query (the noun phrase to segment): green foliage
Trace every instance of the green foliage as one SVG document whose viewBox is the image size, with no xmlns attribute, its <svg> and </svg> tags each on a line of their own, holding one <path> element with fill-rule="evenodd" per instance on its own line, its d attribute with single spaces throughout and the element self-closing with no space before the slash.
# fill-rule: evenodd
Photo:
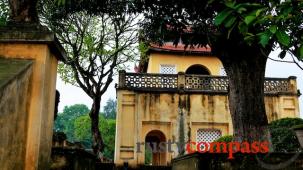
<svg viewBox="0 0 303 170">
<path fill-rule="evenodd" d="M 145 149 L 145 160 L 144 164 L 147 165 L 151 165 L 152 163 L 152 155 L 153 155 L 151 147 L 148 147 L 146 144 Z"/>
<path fill-rule="evenodd" d="M 233 136 L 231 135 L 225 135 L 227 136 L 223 136 L 216 140 L 214 141 L 217 142 L 224 142 L 229 143 L 227 142 L 232 142 L 233 138 Z"/>
<path fill-rule="evenodd" d="M 222 26 L 228 29 L 228 39 L 229 35 L 234 29 L 238 27 L 238 32 L 244 36 L 244 40 L 249 44 L 255 46 L 256 40 L 263 48 L 272 47 L 274 42 L 278 43 L 282 51 L 279 57 L 284 58 L 287 52 L 295 55 L 298 59 L 302 61 L 303 55 L 303 49 L 302 45 L 303 39 L 302 29 L 303 15 L 302 11 L 303 7 L 303 1 L 281 1 L 257 2 L 259 3 L 251 2 L 224 1 L 225 9 L 219 12 L 215 19 L 214 24 L 217 26 Z"/>
<path fill-rule="evenodd" d="M 90 111 L 86 105 L 82 104 L 77 104 L 69 106 L 65 106 L 63 112 L 58 114 L 58 116 L 55 122 L 54 127 L 55 131 L 61 131 L 65 133 L 68 141 L 75 142 L 81 142 L 84 147 L 88 149 L 92 147 L 91 124 L 91 120 L 88 114 Z M 106 144 L 104 152 L 104 156 L 108 158 L 113 159 L 114 154 L 115 134 L 115 130 L 116 126 L 115 119 L 107 119 L 100 113 L 99 120 L 99 128 L 101 131 L 105 144 Z M 114 100 L 110 99 L 108 107 L 116 107 Z M 112 116 L 116 114 L 111 112 L 109 115 Z"/>
<path fill-rule="evenodd" d="M 107 89 L 108 85 L 112 82 L 112 77 L 117 74 L 117 70 L 124 69 L 126 68 L 126 63 L 135 60 L 137 53 L 137 43 L 138 39 L 137 34 L 137 23 L 135 15 L 127 15 L 123 13 L 116 13 L 111 15 L 103 13 L 96 16 L 92 15 L 85 11 L 78 12 L 68 15 L 63 18 L 58 17 L 63 9 L 55 2 L 51 0 L 43 0 L 41 11 L 42 22 L 49 27 L 52 31 L 56 33 L 57 37 L 67 52 L 67 63 L 59 63 L 58 72 L 63 81 L 82 88 L 87 95 L 93 99 L 94 98 L 102 96 Z M 66 1 L 58 0 L 57 3 L 64 4 Z"/>
<path fill-rule="evenodd" d="M 63 110 L 63 114 L 64 113 L 68 115 L 70 115 L 70 117 L 78 117 L 84 114 L 90 113 L 89 112 L 89 110 L 87 106 L 83 104 L 74 104 L 76 105 L 69 106 L 65 106 Z"/>
<path fill-rule="evenodd" d="M 183 43 L 206 46 L 207 45 L 213 45 L 216 40 L 223 40 L 221 36 L 233 39 L 237 42 L 241 41 L 254 46 L 259 46 L 269 50 L 279 47 L 286 51 L 295 55 L 301 62 L 303 58 L 303 35 L 302 31 L 303 15 L 303 1 L 294 0 L 276 1 L 272 0 L 266 1 L 257 1 L 251 0 L 247 1 L 225 0 L 189 1 L 177 1 L 173 0 L 159 1 L 142 0 L 124 1 L 103 1 L 101 2 L 96 0 L 88 1 L 84 1 L 66 0 L 66 4 L 73 4 L 67 13 L 77 11 L 89 11 L 92 13 L 97 14 L 110 11 L 115 9 L 130 12 L 130 13 L 139 12 L 144 14 L 145 18 L 143 31 L 146 38 L 159 43 L 163 42 L 169 32 L 175 35 L 175 43 L 181 38 Z M 189 36 L 185 28 L 191 25 L 193 36 Z M 56 0 L 62 2 L 64 0 Z"/>
<path fill-rule="evenodd" d="M 137 55 L 136 51 L 137 47 L 138 37 L 136 15 L 123 13 L 99 13 L 99 16 L 92 15 L 87 11 L 76 12 L 61 18 L 57 15 L 61 15 L 61 11 L 64 7 L 58 6 L 59 3 L 65 5 L 66 1 L 57 1 L 57 3 L 51 0 L 43 0 L 45 3 L 41 5 L 41 11 L 44 23 L 53 31 L 67 52 L 67 61 L 59 65 L 58 72 L 63 81 L 79 87 L 92 99 L 95 106 L 91 111 L 90 118 L 96 122 L 91 124 L 91 131 L 92 135 L 94 152 L 103 152 L 103 144 L 102 140 L 108 137 L 103 137 L 99 134 L 107 134 L 107 131 L 98 128 L 98 121 L 97 121 L 100 110 L 100 102 L 103 95 L 113 81 L 113 77 L 117 74 L 119 70 L 126 68 L 129 62 L 133 61 Z M 106 117 L 111 118 L 115 118 L 115 113 L 111 107 L 116 104 L 108 103 L 113 105 L 106 108 Z M 105 146 L 105 155 L 112 152 L 107 150 L 114 150 Z M 88 141 L 88 137 L 82 139 Z M 77 135 L 81 135 L 80 131 Z M 104 125 L 100 122 L 102 127 Z"/>
<path fill-rule="evenodd" d="M 279 43 L 287 47 L 289 46 L 290 42 L 290 38 L 286 32 L 284 31 L 286 30 L 280 29 L 279 28 L 275 34 L 275 36 L 276 36 Z"/>
<path fill-rule="evenodd" d="M 100 130 L 103 134 L 103 139 L 106 146 L 105 147 L 104 153 L 103 153 L 105 157 L 112 159 L 114 158 L 115 140 L 115 132 L 116 124 L 114 119 L 105 119 L 101 114 L 99 117 L 99 128 Z M 85 147 L 90 148 L 92 144 L 91 139 L 91 121 L 88 115 L 84 115 L 75 119 L 74 124 L 75 129 L 74 131 L 74 135 L 76 140 L 81 142 Z"/>
<path fill-rule="evenodd" d="M 103 113 L 102 113 L 104 116 L 104 118 L 109 119 L 115 119 L 116 117 L 117 102 L 116 101 L 112 99 L 108 99 L 105 106 L 103 108 Z"/>
<path fill-rule="evenodd" d="M 290 152 L 297 151 L 300 149 L 300 145 L 293 129 L 296 128 L 302 128 L 303 126 L 303 119 L 299 118 L 284 118 L 271 122 L 269 125 L 273 147 L 275 152 Z M 216 140 L 215 142 L 231 142 L 233 138 L 233 137 L 229 135 L 227 136 L 223 136 Z"/>
<path fill-rule="evenodd" d="M 74 104 L 76 105 L 66 106 L 65 105 L 63 112 L 58 114 L 57 118 L 55 121 L 54 126 L 54 130 L 63 132 L 67 135 L 67 139 L 70 141 L 75 141 L 74 132 L 75 129 L 74 124 L 75 119 L 78 118 L 78 117 L 89 113 L 89 110 L 87 106 L 83 104 Z"/>
<path fill-rule="evenodd" d="M 303 124 L 298 124 L 300 125 L 296 125 L 292 127 L 292 129 L 297 130 L 301 129 L 299 130 L 303 129 Z"/>
<path fill-rule="evenodd" d="M 225 10 L 218 14 L 218 15 L 215 19 L 215 23 L 216 25 L 220 25 L 220 24 L 224 23 L 225 20 L 228 16 L 229 18 L 230 13 L 231 15 L 233 11 L 228 9 Z"/>
<path fill-rule="evenodd" d="M 228 144 L 228 143 L 233 141 L 233 136 L 231 135 L 227 135 L 223 136 L 213 142 L 223 142 L 227 144 Z M 223 151 L 223 146 L 221 146 L 220 150 Z M 229 145 L 227 145 L 227 150 L 229 150 Z M 215 145 L 214 150 L 217 150 L 216 146 Z"/>
<path fill-rule="evenodd" d="M 297 138 L 292 128 L 293 126 L 303 124 L 303 119 L 299 118 L 284 118 L 271 122 L 269 125 L 269 127 L 271 135 L 273 147 L 275 151 L 281 152 L 285 152 L 298 151 L 300 148 L 300 146 Z"/>
<path fill-rule="evenodd" d="M 8 1 L 6 0 L 0 0 L 0 26 L 2 26 L 6 25 L 7 19 L 8 21 L 9 12 L 9 8 Z"/>
<path fill-rule="evenodd" d="M 139 47 L 140 56 L 141 60 L 146 61 L 148 59 L 148 55 L 147 54 L 149 46 L 148 43 L 144 42 L 140 41 L 142 42 L 139 42 L 139 46 L 138 49 Z"/>
</svg>

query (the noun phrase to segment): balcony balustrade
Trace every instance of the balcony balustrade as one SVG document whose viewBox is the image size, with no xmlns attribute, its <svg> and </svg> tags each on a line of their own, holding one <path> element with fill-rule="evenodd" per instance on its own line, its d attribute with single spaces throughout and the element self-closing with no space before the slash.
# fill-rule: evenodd
<svg viewBox="0 0 303 170">
<path fill-rule="evenodd" d="M 117 86 L 118 89 L 125 89 L 137 91 L 152 91 L 173 92 L 180 91 L 184 92 L 209 93 L 218 93 L 227 94 L 228 90 L 229 82 L 227 76 L 219 76 L 199 75 L 185 74 L 181 72 L 177 74 L 161 74 L 139 73 L 127 73 L 124 71 L 119 71 L 119 83 Z M 290 95 L 297 94 L 296 77 L 292 76 L 288 78 L 266 78 L 264 84 L 264 90 L 265 94 L 288 94 Z"/>
</svg>

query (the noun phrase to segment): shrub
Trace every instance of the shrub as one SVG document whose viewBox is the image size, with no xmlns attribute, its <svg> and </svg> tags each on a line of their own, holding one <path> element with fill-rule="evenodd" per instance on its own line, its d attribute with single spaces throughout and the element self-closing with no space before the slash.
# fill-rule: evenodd
<svg viewBox="0 0 303 170">
<path fill-rule="evenodd" d="M 230 143 L 228 142 L 232 142 L 233 138 L 233 136 L 231 135 L 225 135 L 227 136 L 223 136 L 214 141 L 215 142 L 223 142 L 227 144 Z M 221 145 L 220 151 L 222 152 L 223 148 Z M 227 150 L 229 150 L 229 146 L 227 145 Z M 215 148 L 214 146 L 214 150 L 217 150 L 216 146 Z"/>
<path fill-rule="evenodd" d="M 273 147 L 274 151 L 279 152 L 292 152 L 297 151 L 300 149 L 300 145 L 293 129 L 291 128 L 297 125 L 303 124 L 303 119 L 299 118 L 284 118 L 271 122 L 269 125 Z"/>
<path fill-rule="evenodd" d="M 301 129 L 299 130 L 303 129 L 303 124 L 298 124 L 300 125 L 296 125 L 291 128 L 295 130 L 297 129 Z"/>
<path fill-rule="evenodd" d="M 216 140 L 214 141 L 217 142 L 226 142 L 227 143 L 232 141 L 233 139 L 232 135 L 225 135 L 227 136 L 223 136 Z"/>
</svg>

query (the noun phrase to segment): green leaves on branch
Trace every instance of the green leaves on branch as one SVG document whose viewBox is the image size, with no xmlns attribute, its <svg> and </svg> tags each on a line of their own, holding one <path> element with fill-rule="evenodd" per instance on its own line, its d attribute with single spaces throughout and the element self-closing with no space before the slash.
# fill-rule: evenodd
<svg viewBox="0 0 303 170">
<path fill-rule="evenodd" d="M 228 16 L 232 14 L 233 11 L 230 9 L 225 9 L 224 11 L 220 12 L 216 18 L 215 19 L 215 25 L 218 25 L 216 26 L 223 24 L 221 23 L 227 22 L 225 20 Z"/>
<path fill-rule="evenodd" d="M 250 15 L 248 16 L 246 16 L 244 20 L 244 22 L 248 25 L 252 23 L 256 18 L 256 16 Z"/>
<path fill-rule="evenodd" d="M 277 26 L 273 25 L 270 28 L 264 32 L 262 32 L 258 34 L 260 39 L 259 43 L 265 48 L 268 44 L 270 39 L 274 38 L 272 37 L 275 36 L 276 38 L 278 43 L 282 45 L 284 47 L 289 47 L 291 41 L 289 36 L 286 32 L 285 30 L 277 29 Z"/>
<path fill-rule="evenodd" d="M 273 34 L 275 34 L 277 30 L 277 26 L 275 25 L 271 25 L 269 28 L 270 32 Z"/>
<path fill-rule="evenodd" d="M 221 12 L 220 11 L 215 19 L 214 24 L 217 26 L 221 26 L 221 25 L 228 29 L 228 33 L 227 38 L 229 38 L 230 34 L 237 25 L 239 32 L 243 35 L 245 40 L 250 43 L 254 40 L 255 36 L 255 35 L 248 32 L 250 27 L 255 24 L 258 20 L 258 18 L 265 9 L 264 7 L 259 4 L 253 3 L 242 3 L 236 4 L 235 0 L 231 2 L 230 1 L 225 3 L 226 9 Z M 269 37 L 267 36 L 263 36 L 263 38 L 262 43 L 267 42 L 268 42 L 267 38 Z"/>
<path fill-rule="evenodd" d="M 290 38 L 287 33 L 283 30 L 278 29 L 275 35 L 276 35 L 276 37 L 279 43 L 287 47 L 289 46 L 290 42 Z"/>
<path fill-rule="evenodd" d="M 267 31 L 265 32 L 260 34 L 260 39 L 259 43 L 265 48 L 269 41 L 272 35 L 271 31 Z"/>
<path fill-rule="evenodd" d="M 9 8 L 8 1 L 6 0 L 0 0 L 0 26 L 5 26 L 8 19 L 9 13 Z"/>
<path fill-rule="evenodd" d="M 303 1 L 296 2 L 298 6 L 295 6 L 291 1 L 279 2 L 273 2 L 269 5 L 266 3 L 237 3 L 237 1 L 224 1 L 225 9 L 218 13 L 213 23 L 223 31 L 225 27 L 226 34 L 226 38 L 230 39 L 231 32 L 234 31 L 234 36 L 243 36 L 243 40 L 250 45 L 254 45 L 259 44 L 263 48 L 274 48 L 272 44 L 277 43 L 281 49 L 284 49 L 280 55 L 280 58 L 284 58 L 287 53 L 283 51 L 288 51 L 296 55 L 301 61 L 303 58 L 303 41 L 301 35 L 300 29 L 302 29 L 303 17 L 301 10 L 303 9 Z"/>
</svg>

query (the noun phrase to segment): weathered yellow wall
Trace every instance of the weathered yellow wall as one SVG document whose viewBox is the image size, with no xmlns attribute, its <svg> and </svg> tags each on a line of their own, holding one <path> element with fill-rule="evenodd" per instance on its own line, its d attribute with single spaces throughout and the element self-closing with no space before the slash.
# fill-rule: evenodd
<svg viewBox="0 0 303 170">
<path fill-rule="evenodd" d="M 197 130 L 206 128 L 219 129 L 223 135 L 233 134 L 231 119 L 229 112 L 228 99 L 227 95 L 218 95 L 214 94 L 210 95 L 204 94 L 187 94 L 155 92 L 137 92 L 117 89 L 117 96 L 118 102 L 117 118 L 115 162 L 120 165 L 127 161 L 131 166 L 135 166 L 139 164 L 144 164 L 144 147 L 141 147 L 141 153 L 136 153 L 136 143 L 145 141 L 146 134 L 153 130 L 159 130 L 165 135 L 166 140 L 179 141 L 180 133 L 180 120 L 183 120 L 184 128 L 183 132 L 185 142 L 189 140 L 196 141 Z M 266 96 L 265 101 L 266 109 L 269 121 L 271 121 L 285 117 L 298 117 L 299 112 L 298 107 L 298 97 L 295 95 L 278 95 L 274 96 Z M 166 161 L 169 163 L 171 159 L 178 155 L 177 148 L 175 145 L 172 149 L 176 152 L 166 154 Z M 180 117 L 182 112 L 183 118 Z"/>
<path fill-rule="evenodd" d="M 27 102 L 30 98 L 29 93 L 30 82 L 32 71 L 31 67 L 27 69 L 11 80 L 9 84 L 0 89 L 0 169 L 7 170 L 20 170 L 25 169 L 25 162 L 27 131 L 28 121 L 27 123 L 28 115 L 28 109 Z"/>
<path fill-rule="evenodd" d="M 269 121 L 271 121 L 283 118 L 290 117 L 300 117 L 299 112 L 300 114 L 299 109 L 298 98 L 294 96 L 280 95 L 282 96 L 279 96 L 265 97 L 265 105 L 267 113 L 267 118 L 268 116 Z"/>
<path fill-rule="evenodd" d="M 150 54 L 149 59 L 147 73 L 159 73 L 160 71 L 160 64 L 172 64 L 176 65 L 177 71 L 178 72 L 185 72 L 191 65 L 198 64 L 205 66 L 210 72 L 211 75 L 219 75 L 220 71 L 220 68 L 223 67 L 221 62 L 217 57 L 209 56 L 199 56 L 184 54 L 185 55 L 179 54 L 181 55 L 171 54 L 167 54 L 154 53 Z"/>
<path fill-rule="evenodd" d="M 51 53 L 48 45 L 46 44 L 11 43 L 0 43 L 0 56 L 8 58 L 28 59 L 32 59 L 34 63 L 33 66 L 33 72 L 30 89 L 30 94 L 31 98 L 28 102 L 29 111 L 27 133 L 26 160 L 25 169 L 29 170 L 36 169 L 48 169 L 50 159 L 51 143 L 53 124 L 53 119 L 55 96 L 56 73 L 57 65 L 57 59 Z"/>
</svg>

